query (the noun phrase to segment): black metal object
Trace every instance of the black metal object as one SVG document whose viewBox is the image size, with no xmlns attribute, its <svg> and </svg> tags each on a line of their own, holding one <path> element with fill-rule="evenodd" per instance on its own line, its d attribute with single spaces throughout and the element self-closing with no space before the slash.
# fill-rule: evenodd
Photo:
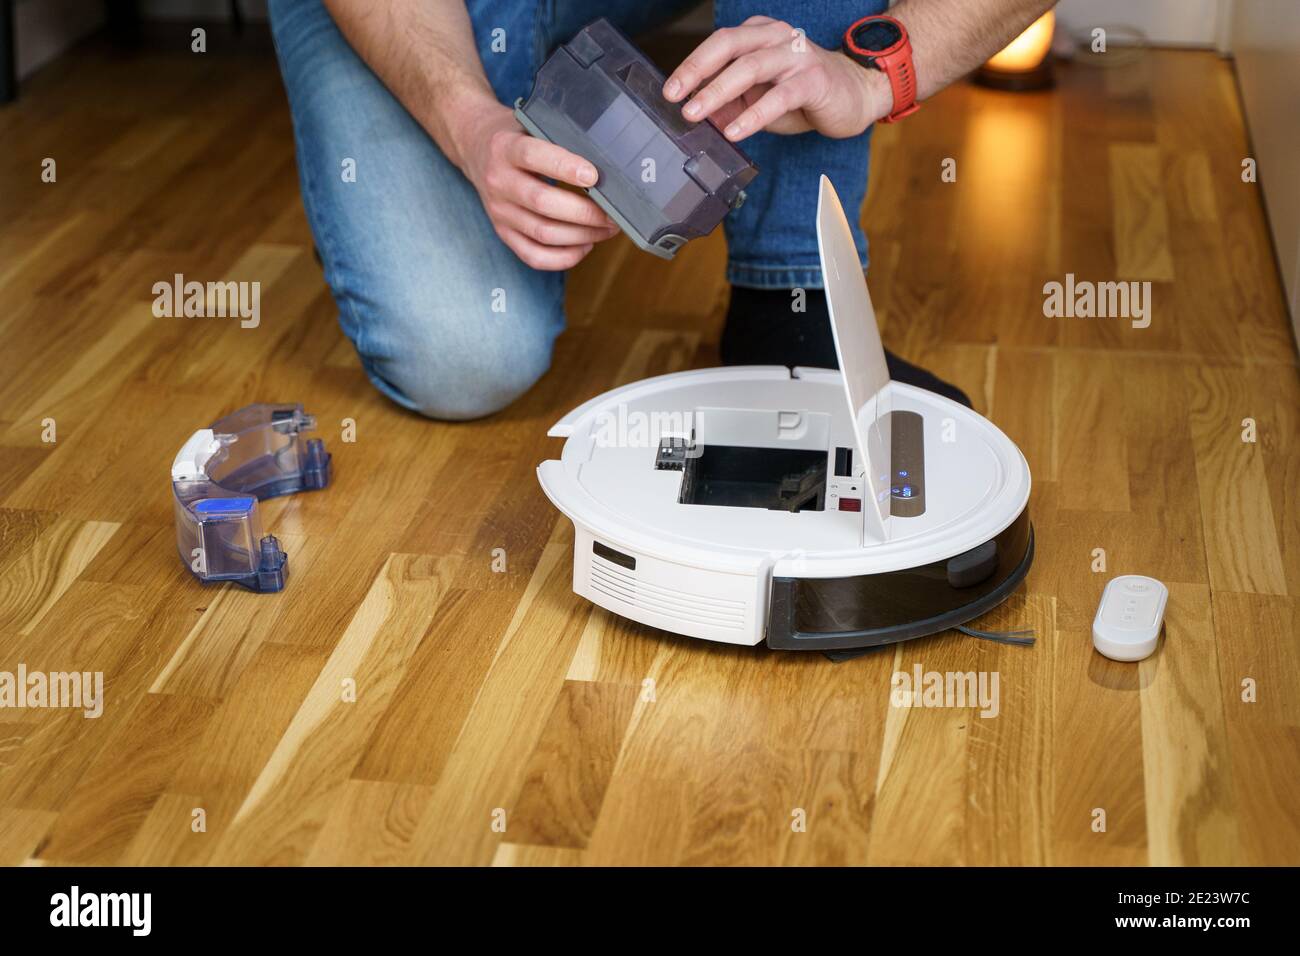
<svg viewBox="0 0 1300 956">
<path fill-rule="evenodd" d="M 13 0 L 0 0 L 0 103 L 7 103 L 13 101 L 17 94 L 16 53 Z"/>
<path fill-rule="evenodd" d="M 681 471 L 685 470 L 686 462 L 698 454 L 693 442 L 683 437 L 666 437 L 661 439 L 657 452 L 655 466 L 656 470 L 670 470 Z"/>
<path fill-rule="evenodd" d="M 141 41 L 141 21 L 137 0 L 105 0 L 105 32 L 115 46 L 129 48 L 137 47 Z"/>
</svg>

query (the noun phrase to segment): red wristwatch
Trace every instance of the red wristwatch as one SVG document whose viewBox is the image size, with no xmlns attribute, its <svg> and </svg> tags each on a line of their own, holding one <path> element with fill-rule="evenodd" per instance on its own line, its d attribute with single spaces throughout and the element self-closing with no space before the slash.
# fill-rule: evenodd
<svg viewBox="0 0 1300 956">
<path fill-rule="evenodd" d="M 850 26 L 844 36 L 842 48 L 845 53 L 861 65 L 881 70 L 888 78 L 893 95 L 893 111 L 878 122 L 891 123 L 918 110 L 920 105 L 916 102 L 916 82 L 910 42 L 905 27 L 896 19 L 886 15 L 874 15 L 861 18 Z"/>
</svg>

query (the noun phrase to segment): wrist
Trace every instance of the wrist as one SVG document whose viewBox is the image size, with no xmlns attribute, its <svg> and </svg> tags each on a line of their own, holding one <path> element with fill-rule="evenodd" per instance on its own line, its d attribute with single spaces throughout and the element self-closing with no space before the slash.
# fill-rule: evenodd
<svg viewBox="0 0 1300 956">
<path fill-rule="evenodd" d="M 855 64 L 863 87 L 867 113 L 865 126 L 869 126 L 890 115 L 894 107 L 894 97 L 892 88 L 888 78 L 881 70 Z"/>
<path fill-rule="evenodd" d="M 919 104 L 917 96 L 918 90 L 910 40 L 905 25 L 894 17 L 886 14 L 867 15 L 853 23 L 845 32 L 841 48 L 849 59 L 866 68 L 871 77 L 867 82 L 873 107 L 873 122 L 892 123 L 917 111 Z"/>
<path fill-rule="evenodd" d="M 481 142 L 484 130 L 500 124 L 500 114 L 510 112 L 509 108 L 497 101 L 490 90 L 469 85 L 445 90 L 434 99 L 438 104 L 427 122 L 422 123 L 442 149 L 447 158 L 463 172 L 467 172 L 467 164 L 483 148 Z"/>
</svg>

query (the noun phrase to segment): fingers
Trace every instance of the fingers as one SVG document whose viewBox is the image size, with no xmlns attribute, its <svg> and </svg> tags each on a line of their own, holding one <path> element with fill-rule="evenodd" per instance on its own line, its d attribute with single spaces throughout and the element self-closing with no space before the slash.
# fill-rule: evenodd
<svg viewBox="0 0 1300 956">
<path fill-rule="evenodd" d="M 498 195 L 544 218 L 604 229 L 613 224 L 601 209 L 589 197 L 570 192 L 548 183 L 534 175 L 514 169 L 502 174 Z"/>
<path fill-rule="evenodd" d="M 552 246 L 539 244 L 510 226 L 498 225 L 495 230 L 504 243 L 526 264 L 535 269 L 546 271 L 562 271 L 573 267 L 585 257 L 592 248 L 591 244 L 576 246 Z"/>
<path fill-rule="evenodd" d="M 694 50 L 677 68 L 665 83 L 663 94 L 672 103 L 683 99 L 708 78 L 719 72 L 731 61 L 747 53 L 788 40 L 793 29 L 783 22 L 762 18 L 766 22 L 756 23 L 751 21 L 758 18 L 752 18 L 745 25 L 717 30 Z"/>
<path fill-rule="evenodd" d="M 801 108 L 811 101 L 815 88 L 814 78 L 808 74 L 800 74 L 773 87 L 725 127 L 724 135 L 733 142 L 743 139 L 765 128 L 788 113 Z"/>
<path fill-rule="evenodd" d="M 740 56 L 697 93 L 683 109 L 683 115 L 694 122 L 714 115 L 721 107 L 741 98 L 742 94 L 759 84 L 770 82 L 799 64 L 798 55 L 784 45 L 769 47 Z"/>
<path fill-rule="evenodd" d="M 545 177 L 580 187 L 592 186 L 597 182 L 598 172 L 593 164 L 571 152 L 544 140 L 534 138 L 518 130 L 495 133 L 490 146 L 494 156 L 486 178 L 486 186 L 493 196 L 513 202 L 546 218 L 601 228 L 612 226 L 611 221 L 592 200 L 557 187 L 538 177 Z"/>
<path fill-rule="evenodd" d="M 513 166 L 539 174 L 548 178 L 580 187 L 589 187 L 596 184 L 598 176 L 595 166 L 581 157 L 552 143 L 521 134 L 509 139 L 506 146 L 506 158 Z"/>
<path fill-rule="evenodd" d="M 541 245 L 557 247 L 590 245 L 610 238 L 620 230 L 612 223 L 607 226 L 595 226 L 583 225 L 546 218 L 513 203 L 504 203 L 489 212 L 494 220 L 510 228 Z"/>
</svg>

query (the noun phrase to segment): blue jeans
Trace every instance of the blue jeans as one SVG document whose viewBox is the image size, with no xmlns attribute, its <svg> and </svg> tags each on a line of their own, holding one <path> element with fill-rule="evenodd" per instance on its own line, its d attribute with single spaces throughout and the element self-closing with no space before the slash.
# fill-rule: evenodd
<svg viewBox="0 0 1300 956">
<path fill-rule="evenodd" d="M 374 385 L 400 405 L 439 419 L 470 419 L 498 411 L 526 391 L 549 367 L 553 343 L 564 327 L 564 274 L 530 269 L 498 239 L 473 187 L 347 43 L 320 0 L 270 0 L 270 21 L 293 120 L 300 185 L 309 223 L 348 337 Z M 760 169 L 744 205 L 724 222 L 729 252 L 727 278 L 732 284 L 760 288 L 822 287 L 814 222 L 819 174 L 830 176 L 849 211 L 860 209 L 865 195 L 871 130 L 853 139 L 833 140 L 811 133 L 796 136 L 754 135 L 742 145 Z M 534 74 L 551 50 L 597 16 L 606 16 L 633 36 L 674 18 L 695 4 L 689 0 L 465 0 L 486 74 L 499 100 L 508 105 L 529 92 Z M 759 13 L 786 19 L 823 47 L 836 48 L 845 27 L 863 14 L 883 11 L 887 0 L 715 0 L 717 26 L 731 26 Z M 854 216 L 850 218 L 865 269 L 867 244 Z M 505 29 L 506 52 L 491 50 L 496 30 Z M 343 175 L 346 160 L 355 162 L 355 181 Z"/>
</svg>

